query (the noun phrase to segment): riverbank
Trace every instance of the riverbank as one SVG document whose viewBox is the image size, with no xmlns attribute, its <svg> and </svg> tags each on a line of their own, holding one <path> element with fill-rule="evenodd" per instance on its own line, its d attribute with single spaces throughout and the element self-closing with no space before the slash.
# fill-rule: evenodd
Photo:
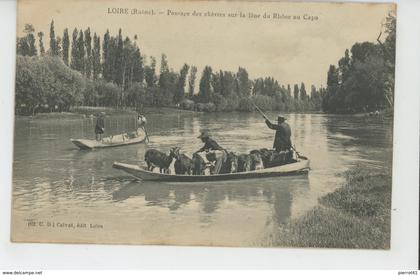
<svg viewBox="0 0 420 275">
<path fill-rule="evenodd" d="M 297 220 L 290 221 L 268 240 L 268 246 L 308 247 L 337 248 L 390 249 L 390 244 L 391 194 L 392 184 L 391 170 L 370 170 L 361 165 L 359 165 L 345 173 L 346 185 L 320 198 L 318 206 Z"/>
<path fill-rule="evenodd" d="M 125 108 L 101 107 L 81 106 L 71 108 L 69 112 L 58 112 L 38 113 L 33 116 L 28 116 L 16 115 L 16 117 L 39 119 L 81 119 L 97 115 L 99 113 L 103 112 L 107 115 L 131 115 L 136 116 L 137 112 L 133 109 L 129 108 Z M 142 113 L 146 115 L 151 114 L 157 114 L 172 115 L 175 113 L 183 113 L 188 114 L 192 113 L 197 114 L 201 114 L 204 112 L 186 110 L 170 107 L 145 107 Z"/>
<path fill-rule="evenodd" d="M 69 112 L 59 112 L 37 113 L 33 116 L 16 115 L 16 117 L 25 117 L 37 119 L 59 119 L 63 118 L 72 119 L 77 119 L 89 117 L 94 116 L 103 111 L 107 115 L 122 115 L 126 114 L 133 115 L 137 115 L 137 111 L 132 108 L 125 108 L 103 107 L 78 106 L 76 107 L 72 107 Z M 176 113 L 187 114 L 205 114 L 208 112 L 190 110 L 186 110 L 181 108 L 173 107 L 144 107 L 142 114 L 148 115 L 149 114 L 155 114 L 172 115 Z M 316 111 L 312 112 L 296 112 L 302 114 L 322 114 L 322 112 Z M 234 111 L 232 112 L 211 112 L 214 113 L 234 113 L 240 111 Z M 278 112 L 285 114 L 290 114 L 290 112 Z"/>
</svg>

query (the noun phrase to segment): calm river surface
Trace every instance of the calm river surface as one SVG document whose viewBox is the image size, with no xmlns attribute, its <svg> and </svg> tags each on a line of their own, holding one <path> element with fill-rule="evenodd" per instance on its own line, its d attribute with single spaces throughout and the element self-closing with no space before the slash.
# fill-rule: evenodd
<svg viewBox="0 0 420 275">
<path fill-rule="evenodd" d="M 188 185 L 173 185 L 138 181 L 111 167 L 114 161 L 137 164 L 143 157 L 146 149 L 155 148 L 167 152 L 171 146 L 178 146 L 188 155 L 202 146 L 197 137 L 201 129 L 208 129 L 219 144 L 231 151 L 244 152 L 257 148 L 272 147 L 274 134 L 257 114 L 205 114 L 179 113 L 175 111 L 173 115 L 155 114 L 148 115 L 148 129 L 150 133 L 150 143 L 95 151 L 80 151 L 70 142 L 70 138 L 94 138 L 93 128 L 95 121 L 91 119 L 41 119 L 17 118 L 15 124 L 13 199 L 13 238 L 28 241 L 83 242 L 206 245 L 243 246 L 259 246 L 289 219 L 296 219 L 315 206 L 319 197 L 333 191 L 345 182 L 341 174 L 359 162 L 373 168 L 385 166 L 391 169 L 392 153 L 392 121 L 378 118 L 359 118 L 348 116 L 333 116 L 317 114 L 290 114 L 286 116 L 291 127 L 293 142 L 299 151 L 310 158 L 311 164 L 309 175 L 267 179 Z M 106 134 L 114 134 L 134 129 L 135 117 L 127 115 L 106 116 Z M 28 221 L 43 222 L 42 225 L 28 226 Z"/>
</svg>

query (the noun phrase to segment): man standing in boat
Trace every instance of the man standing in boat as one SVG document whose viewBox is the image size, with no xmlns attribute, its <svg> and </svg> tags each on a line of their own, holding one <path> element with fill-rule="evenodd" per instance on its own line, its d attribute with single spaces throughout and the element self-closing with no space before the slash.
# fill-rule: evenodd
<svg viewBox="0 0 420 275">
<path fill-rule="evenodd" d="M 200 136 L 197 137 L 200 138 L 204 144 L 204 146 L 197 151 L 195 152 L 197 153 L 204 152 L 204 150 L 207 154 L 206 155 L 207 159 L 211 162 L 215 162 L 215 166 L 214 169 L 213 174 L 217 174 L 219 173 L 223 163 L 226 159 L 226 154 L 227 156 L 226 150 L 219 145 L 216 141 L 211 138 L 210 137 L 209 132 L 205 130 L 201 132 Z"/>
<path fill-rule="evenodd" d="M 104 119 L 105 113 L 103 112 L 101 112 L 97 117 L 95 128 L 95 134 L 97 142 L 102 140 L 102 135 L 104 132 L 105 124 Z"/>
<path fill-rule="evenodd" d="M 138 113 L 137 120 L 137 135 L 140 135 L 140 130 L 143 130 L 146 136 L 146 140 L 148 143 L 149 139 L 148 134 L 145 127 L 147 123 L 147 121 L 146 117 L 142 114 Z"/>
<path fill-rule="evenodd" d="M 273 124 L 266 118 L 265 122 L 269 128 L 276 131 L 274 140 L 273 147 L 278 154 L 279 158 L 279 164 L 283 164 L 289 162 L 293 156 L 291 138 L 291 129 L 288 123 L 285 122 L 286 119 L 280 115 L 278 117 L 278 124 Z"/>
</svg>

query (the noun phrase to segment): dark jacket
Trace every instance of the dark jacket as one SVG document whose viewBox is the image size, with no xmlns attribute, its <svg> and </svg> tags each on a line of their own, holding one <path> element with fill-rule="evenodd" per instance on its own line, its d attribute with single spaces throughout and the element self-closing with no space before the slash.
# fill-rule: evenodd
<svg viewBox="0 0 420 275">
<path fill-rule="evenodd" d="M 224 150 L 221 146 L 217 144 L 217 142 L 210 138 L 207 138 L 203 147 L 196 152 L 200 152 L 212 150 Z"/>
<path fill-rule="evenodd" d="M 102 117 L 98 117 L 96 121 L 95 132 L 97 134 L 102 134 L 104 133 L 104 129 L 105 125 L 104 118 Z"/>
<path fill-rule="evenodd" d="M 273 147 L 276 151 L 280 151 L 289 150 L 291 147 L 291 130 L 289 125 L 285 122 L 284 122 L 280 124 L 273 124 L 268 120 L 265 121 L 269 128 L 276 131 Z"/>
</svg>

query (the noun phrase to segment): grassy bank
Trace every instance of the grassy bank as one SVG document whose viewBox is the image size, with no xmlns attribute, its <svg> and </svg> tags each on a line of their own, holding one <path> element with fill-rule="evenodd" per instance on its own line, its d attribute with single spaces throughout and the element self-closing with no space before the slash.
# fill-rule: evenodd
<svg viewBox="0 0 420 275">
<path fill-rule="evenodd" d="M 388 249 L 390 245 L 391 188 L 392 179 L 390 170 L 373 171 L 359 165 L 346 173 L 347 184 L 333 192 L 319 199 L 319 205 L 299 219 L 290 222 L 279 230 L 272 239 L 277 241 L 269 241 L 269 245 L 276 246 L 309 247 L 342 248 Z"/>
</svg>

